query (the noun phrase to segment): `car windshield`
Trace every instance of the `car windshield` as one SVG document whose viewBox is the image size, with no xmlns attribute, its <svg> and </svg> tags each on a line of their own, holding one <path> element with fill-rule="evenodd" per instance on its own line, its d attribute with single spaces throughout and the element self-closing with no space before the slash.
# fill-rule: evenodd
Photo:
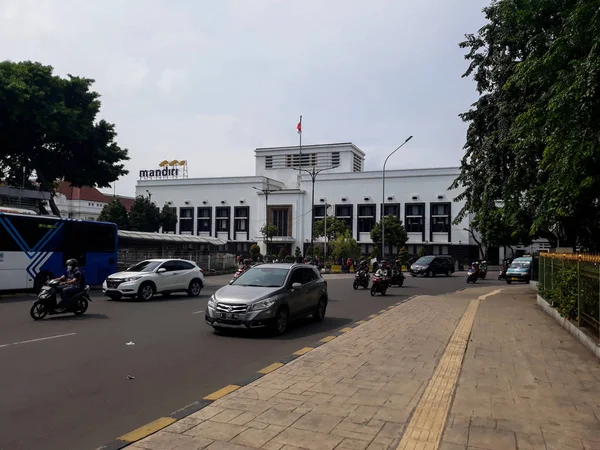
<svg viewBox="0 0 600 450">
<path fill-rule="evenodd" d="M 419 258 L 415 263 L 415 265 L 423 265 L 431 263 L 434 258 L 434 256 L 426 256 Z"/>
<path fill-rule="evenodd" d="M 151 272 L 155 270 L 161 263 L 162 262 L 152 261 L 143 261 L 141 262 L 128 268 L 127 271 L 132 272 Z"/>
<path fill-rule="evenodd" d="M 256 267 L 248 270 L 233 281 L 232 285 L 241 286 L 264 287 L 282 287 L 285 281 L 289 270 L 290 269 L 280 268 Z"/>
<path fill-rule="evenodd" d="M 516 260 L 509 266 L 512 268 L 528 268 L 531 264 L 531 262 L 527 260 Z"/>
</svg>

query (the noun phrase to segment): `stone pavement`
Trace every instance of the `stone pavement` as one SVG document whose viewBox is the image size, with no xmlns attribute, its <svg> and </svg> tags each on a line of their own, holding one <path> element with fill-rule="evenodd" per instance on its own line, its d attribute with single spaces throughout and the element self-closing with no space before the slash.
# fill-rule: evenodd
<svg viewBox="0 0 600 450">
<path fill-rule="evenodd" d="M 132 445 L 127 449 L 166 450 L 250 450 L 259 448 L 269 450 L 359 450 L 432 449 L 449 450 L 482 449 L 600 449 L 600 363 L 587 350 L 537 307 L 533 293 L 526 287 L 478 287 L 442 296 L 419 296 L 366 322 L 252 383 L 224 395 L 205 408 Z"/>
</svg>

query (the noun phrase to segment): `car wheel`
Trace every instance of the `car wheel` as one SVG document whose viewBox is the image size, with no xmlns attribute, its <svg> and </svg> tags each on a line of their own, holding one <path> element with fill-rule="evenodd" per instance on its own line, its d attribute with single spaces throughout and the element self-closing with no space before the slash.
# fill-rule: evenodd
<svg viewBox="0 0 600 450">
<path fill-rule="evenodd" d="M 138 297 L 140 300 L 147 301 L 151 300 L 154 296 L 155 290 L 152 284 L 148 282 L 146 282 L 141 285 L 138 290 Z"/>
<path fill-rule="evenodd" d="M 450 277 L 452 275 L 452 271 L 449 269 L 446 274 L 447 277 Z"/>
<path fill-rule="evenodd" d="M 326 314 L 327 302 L 326 298 L 322 297 L 319 301 L 319 302 L 316 309 L 313 314 L 313 319 L 318 322 L 324 320 Z"/>
<path fill-rule="evenodd" d="M 512 282 L 512 280 L 508 280 L 507 278 L 506 282 L 507 284 L 511 284 Z"/>
<path fill-rule="evenodd" d="M 196 279 L 191 281 L 189 286 L 187 292 L 189 296 L 196 297 L 200 295 L 203 286 L 201 281 Z"/>
<path fill-rule="evenodd" d="M 430 269 L 427 273 L 427 277 L 433 278 L 435 275 L 433 271 L 431 270 Z"/>
<path fill-rule="evenodd" d="M 289 315 L 288 310 L 282 306 L 277 312 L 274 320 L 273 325 L 272 331 L 277 335 L 282 335 L 288 329 Z"/>
</svg>

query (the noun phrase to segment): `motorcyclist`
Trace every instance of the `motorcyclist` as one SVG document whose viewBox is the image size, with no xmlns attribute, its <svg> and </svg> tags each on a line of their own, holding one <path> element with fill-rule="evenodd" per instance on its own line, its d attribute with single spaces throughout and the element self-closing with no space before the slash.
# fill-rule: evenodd
<svg viewBox="0 0 600 450">
<path fill-rule="evenodd" d="M 382 260 L 380 263 L 380 266 L 376 273 L 376 276 L 380 277 L 386 288 L 389 287 L 390 282 L 391 272 L 386 260 Z"/>
<path fill-rule="evenodd" d="M 250 267 L 250 260 L 246 258 L 246 259 L 243 260 L 243 263 L 241 267 L 242 271 L 245 271 L 249 269 Z"/>
<path fill-rule="evenodd" d="M 368 273 L 369 268 L 366 260 L 362 259 L 359 263 L 358 270 L 356 271 L 361 272 Z"/>
<path fill-rule="evenodd" d="M 397 272 L 402 272 L 402 264 L 400 260 L 398 259 L 396 259 L 394 263 L 393 270 Z"/>
<path fill-rule="evenodd" d="M 84 277 L 78 266 L 77 260 L 73 258 L 66 261 L 66 273 L 57 279 L 62 282 L 58 285 L 62 288 L 60 292 L 61 296 L 61 301 L 57 306 L 61 308 L 66 308 L 70 307 L 71 299 L 84 290 Z"/>
</svg>

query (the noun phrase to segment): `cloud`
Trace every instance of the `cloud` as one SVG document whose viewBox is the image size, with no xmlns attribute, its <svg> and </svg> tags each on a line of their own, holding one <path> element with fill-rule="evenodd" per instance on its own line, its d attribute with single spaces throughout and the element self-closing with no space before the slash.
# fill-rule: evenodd
<svg viewBox="0 0 600 450">
<path fill-rule="evenodd" d="M 157 83 L 158 88 L 165 93 L 170 93 L 175 86 L 183 84 L 185 82 L 187 74 L 185 70 L 181 69 L 174 69 L 168 68 L 163 71 L 160 78 Z"/>
<path fill-rule="evenodd" d="M 165 153 L 190 161 L 190 176 L 252 175 L 254 168 L 253 149 L 262 146 L 296 145 L 298 140 L 295 128 L 299 114 L 303 114 L 303 144 L 352 141 L 367 153 L 366 170 L 377 170 L 389 152 L 411 134 L 415 138 L 387 163 L 392 168 L 458 165 L 463 152 L 465 126 L 458 117 L 477 98 L 472 81 L 460 78 L 466 67 L 464 52 L 457 45 L 466 33 L 475 32 L 483 23 L 481 9 L 489 0 L 467 0 L 460 2 L 417 2 L 405 0 L 373 0 L 367 3 L 342 0 L 222 0 L 218 2 L 210 0 L 141 0 L 90 2 L 75 0 L 1 0 L 0 5 L 0 53 L 10 60 L 37 60 L 54 66 L 57 74 L 71 73 L 95 79 L 94 89 L 102 94 L 102 118 L 116 124 L 119 145 L 130 150 L 129 174 L 117 184 L 120 194 L 133 194 L 139 168 L 162 160 Z"/>
</svg>

